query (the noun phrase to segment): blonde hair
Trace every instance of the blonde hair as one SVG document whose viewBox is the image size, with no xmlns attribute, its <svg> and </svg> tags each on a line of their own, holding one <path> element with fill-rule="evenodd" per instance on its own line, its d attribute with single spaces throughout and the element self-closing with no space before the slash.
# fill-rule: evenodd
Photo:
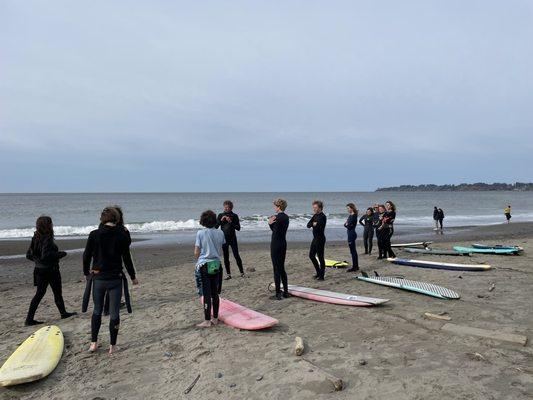
<svg viewBox="0 0 533 400">
<path fill-rule="evenodd" d="M 287 201 L 281 198 L 278 198 L 274 200 L 273 203 L 276 207 L 279 207 L 284 212 L 287 207 Z"/>
</svg>

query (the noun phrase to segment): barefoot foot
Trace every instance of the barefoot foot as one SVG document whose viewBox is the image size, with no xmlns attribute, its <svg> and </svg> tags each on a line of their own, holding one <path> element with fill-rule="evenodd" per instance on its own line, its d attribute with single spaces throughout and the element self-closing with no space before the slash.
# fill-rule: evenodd
<svg viewBox="0 0 533 400">
<path fill-rule="evenodd" d="M 98 343 L 96 342 L 91 342 L 89 349 L 89 352 L 93 353 L 97 351 L 98 345 Z"/>
<path fill-rule="evenodd" d="M 109 348 L 109 355 L 112 355 L 113 354 L 118 350 L 116 345 L 110 345 Z"/>
<path fill-rule="evenodd" d="M 196 325 L 196 326 L 200 328 L 207 328 L 211 326 L 211 321 L 205 321 L 203 322 Z"/>
<path fill-rule="evenodd" d="M 213 325 L 218 325 L 219 321 L 218 318 L 215 318 L 211 319 L 212 326 Z"/>
</svg>

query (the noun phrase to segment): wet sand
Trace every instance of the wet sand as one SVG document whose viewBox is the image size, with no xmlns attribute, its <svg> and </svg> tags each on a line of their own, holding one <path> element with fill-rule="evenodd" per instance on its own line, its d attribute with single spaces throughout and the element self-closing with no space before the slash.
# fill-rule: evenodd
<svg viewBox="0 0 533 400">
<path fill-rule="evenodd" d="M 461 300 L 442 300 L 358 281 L 343 270 L 328 270 L 325 283 L 312 280 L 313 269 L 307 257 L 307 243 L 289 244 L 287 267 L 290 283 L 360 295 L 390 299 L 390 303 L 374 308 L 338 306 L 292 298 L 278 302 L 269 299 L 268 284 L 273 280 L 268 243 L 245 244 L 241 246 L 245 268 L 253 268 L 246 278 L 236 278 L 224 283 L 222 296 L 279 319 L 279 326 L 263 332 L 239 331 L 223 325 L 201 331 L 194 326 L 202 320 L 202 312 L 195 294 L 192 249 L 188 246 L 152 246 L 137 244 L 132 250 L 141 284 L 132 290 L 134 314 L 123 313 L 119 338 L 120 352 L 110 357 L 105 352 L 108 344 L 107 317 L 103 322 L 101 336 L 102 349 L 96 354 L 87 353 L 90 329 L 90 312 L 65 321 L 58 318 L 51 293 L 47 293 L 37 313 L 37 318 L 60 326 L 65 336 L 65 352 L 56 370 L 43 381 L 0 390 L 1 399 L 95 399 L 179 398 L 196 399 L 433 399 L 524 399 L 533 397 L 533 350 L 530 343 L 525 346 L 483 338 L 451 334 L 440 329 L 444 322 L 425 319 L 423 313 L 447 312 L 454 324 L 532 336 L 533 258 L 529 251 L 533 246 L 533 224 L 526 223 L 476 228 L 440 236 L 429 230 L 426 239 L 435 241 L 434 247 L 449 248 L 452 244 L 467 245 L 473 242 L 502 242 L 522 245 L 526 251 L 520 256 L 479 255 L 471 257 L 431 256 L 431 260 L 465 263 L 489 262 L 494 268 L 485 272 L 465 272 L 434 270 L 399 266 L 376 260 L 374 256 L 359 255 L 362 270 L 434 283 L 459 292 Z M 32 293 L 32 265 L 23 259 L 0 260 L 0 291 L 2 298 L 2 318 L 0 322 L 0 359 L 4 359 L 36 329 L 22 326 Z M 81 272 L 81 253 L 72 253 L 61 263 L 65 299 L 69 309 L 79 311 L 84 283 Z M 349 250 L 344 242 L 332 242 L 327 244 L 326 257 L 349 261 Z M 346 385 L 342 392 L 334 392 L 323 371 L 342 377 Z M 292 355 L 295 336 L 305 339 L 306 351 L 302 357 Z M 188 395 L 183 392 L 199 373 L 201 377 Z M 17 254 L 8 242 L 2 242 L 0 250 Z M 413 258 L 430 258 L 407 253 L 398 251 L 398 255 Z M 85 241 L 72 241 L 67 245 L 76 248 Z M 362 241 L 358 239 L 358 250 L 362 251 Z M 60 241 L 60 248 L 67 248 L 66 242 Z M 25 250 L 26 244 L 15 244 Z"/>
</svg>

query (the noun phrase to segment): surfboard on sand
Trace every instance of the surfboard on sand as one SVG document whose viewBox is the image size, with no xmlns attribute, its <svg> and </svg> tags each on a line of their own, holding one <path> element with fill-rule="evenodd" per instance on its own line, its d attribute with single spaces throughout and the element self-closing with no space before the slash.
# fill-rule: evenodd
<svg viewBox="0 0 533 400">
<path fill-rule="evenodd" d="M 459 251 L 468 251 L 471 253 L 485 254 L 508 255 L 515 255 L 519 253 L 519 250 L 516 248 L 476 248 L 472 247 L 454 246 L 454 250 Z"/>
<path fill-rule="evenodd" d="M 422 260 L 404 259 L 398 258 L 388 258 L 387 260 L 392 263 L 399 265 L 417 267 L 435 269 L 453 270 L 466 271 L 483 271 L 491 269 L 491 266 L 487 264 L 462 264 L 450 263 L 438 262 Z"/>
<path fill-rule="evenodd" d="M 403 251 L 411 253 L 423 254 L 434 255 L 439 255 L 460 256 L 468 256 L 471 254 L 468 252 L 461 252 L 454 250 L 431 249 L 429 248 L 411 248 L 407 247 L 409 248 L 403 248 Z"/>
<path fill-rule="evenodd" d="M 35 381 L 43 378 L 47 376 L 55 369 L 61 358 L 64 346 L 64 340 L 63 335 L 59 327 L 53 325 L 43 327 L 35 332 L 20 345 L 5 362 L 0 369 L 0 386 L 10 386 Z"/>
<path fill-rule="evenodd" d="M 250 309 L 226 299 L 220 298 L 219 316 L 218 317 L 220 321 L 235 328 L 246 330 L 258 330 L 270 328 L 278 324 L 278 320 L 266 315 Z"/>
<path fill-rule="evenodd" d="M 359 306 L 375 306 L 389 301 L 389 299 L 374 298 L 341 293 L 324 290 L 305 287 L 294 285 L 288 285 L 288 292 L 293 296 L 321 302 L 340 305 Z"/>
<path fill-rule="evenodd" d="M 395 248 L 410 247 L 422 247 L 426 248 L 427 247 L 434 242 L 430 241 L 426 241 L 424 242 L 417 242 L 407 243 L 391 244 L 391 247 Z"/>
<path fill-rule="evenodd" d="M 521 253 L 524 249 L 523 247 L 516 245 L 503 245 L 499 244 L 493 245 L 489 245 L 476 243 L 471 245 L 471 247 L 481 249 L 496 249 L 517 250 Z"/>
<path fill-rule="evenodd" d="M 325 259 L 325 261 L 326 267 L 337 268 L 344 268 L 349 266 L 350 264 L 346 261 L 340 261 L 328 259 Z"/>
<path fill-rule="evenodd" d="M 451 290 L 431 283 L 414 281 L 396 277 L 377 276 L 373 277 L 365 276 L 356 276 L 356 279 L 376 284 L 414 292 L 438 298 L 443 299 L 459 299 L 461 295 Z"/>
</svg>

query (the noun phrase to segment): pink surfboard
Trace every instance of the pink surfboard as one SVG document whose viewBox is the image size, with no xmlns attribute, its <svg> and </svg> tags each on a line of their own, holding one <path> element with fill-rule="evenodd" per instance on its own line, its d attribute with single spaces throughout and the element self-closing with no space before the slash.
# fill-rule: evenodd
<svg viewBox="0 0 533 400">
<path fill-rule="evenodd" d="M 293 296 L 321 302 L 341 305 L 358 306 L 375 306 L 389 301 L 389 299 L 384 299 L 367 297 L 341 293 L 292 285 L 288 285 L 288 292 Z"/>
<path fill-rule="evenodd" d="M 220 298 L 219 316 L 219 320 L 226 324 L 235 328 L 246 330 L 259 330 L 272 327 L 278 324 L 278 320 L 266 315 L 250 309 L 226 299 Z"/>
</svg>

